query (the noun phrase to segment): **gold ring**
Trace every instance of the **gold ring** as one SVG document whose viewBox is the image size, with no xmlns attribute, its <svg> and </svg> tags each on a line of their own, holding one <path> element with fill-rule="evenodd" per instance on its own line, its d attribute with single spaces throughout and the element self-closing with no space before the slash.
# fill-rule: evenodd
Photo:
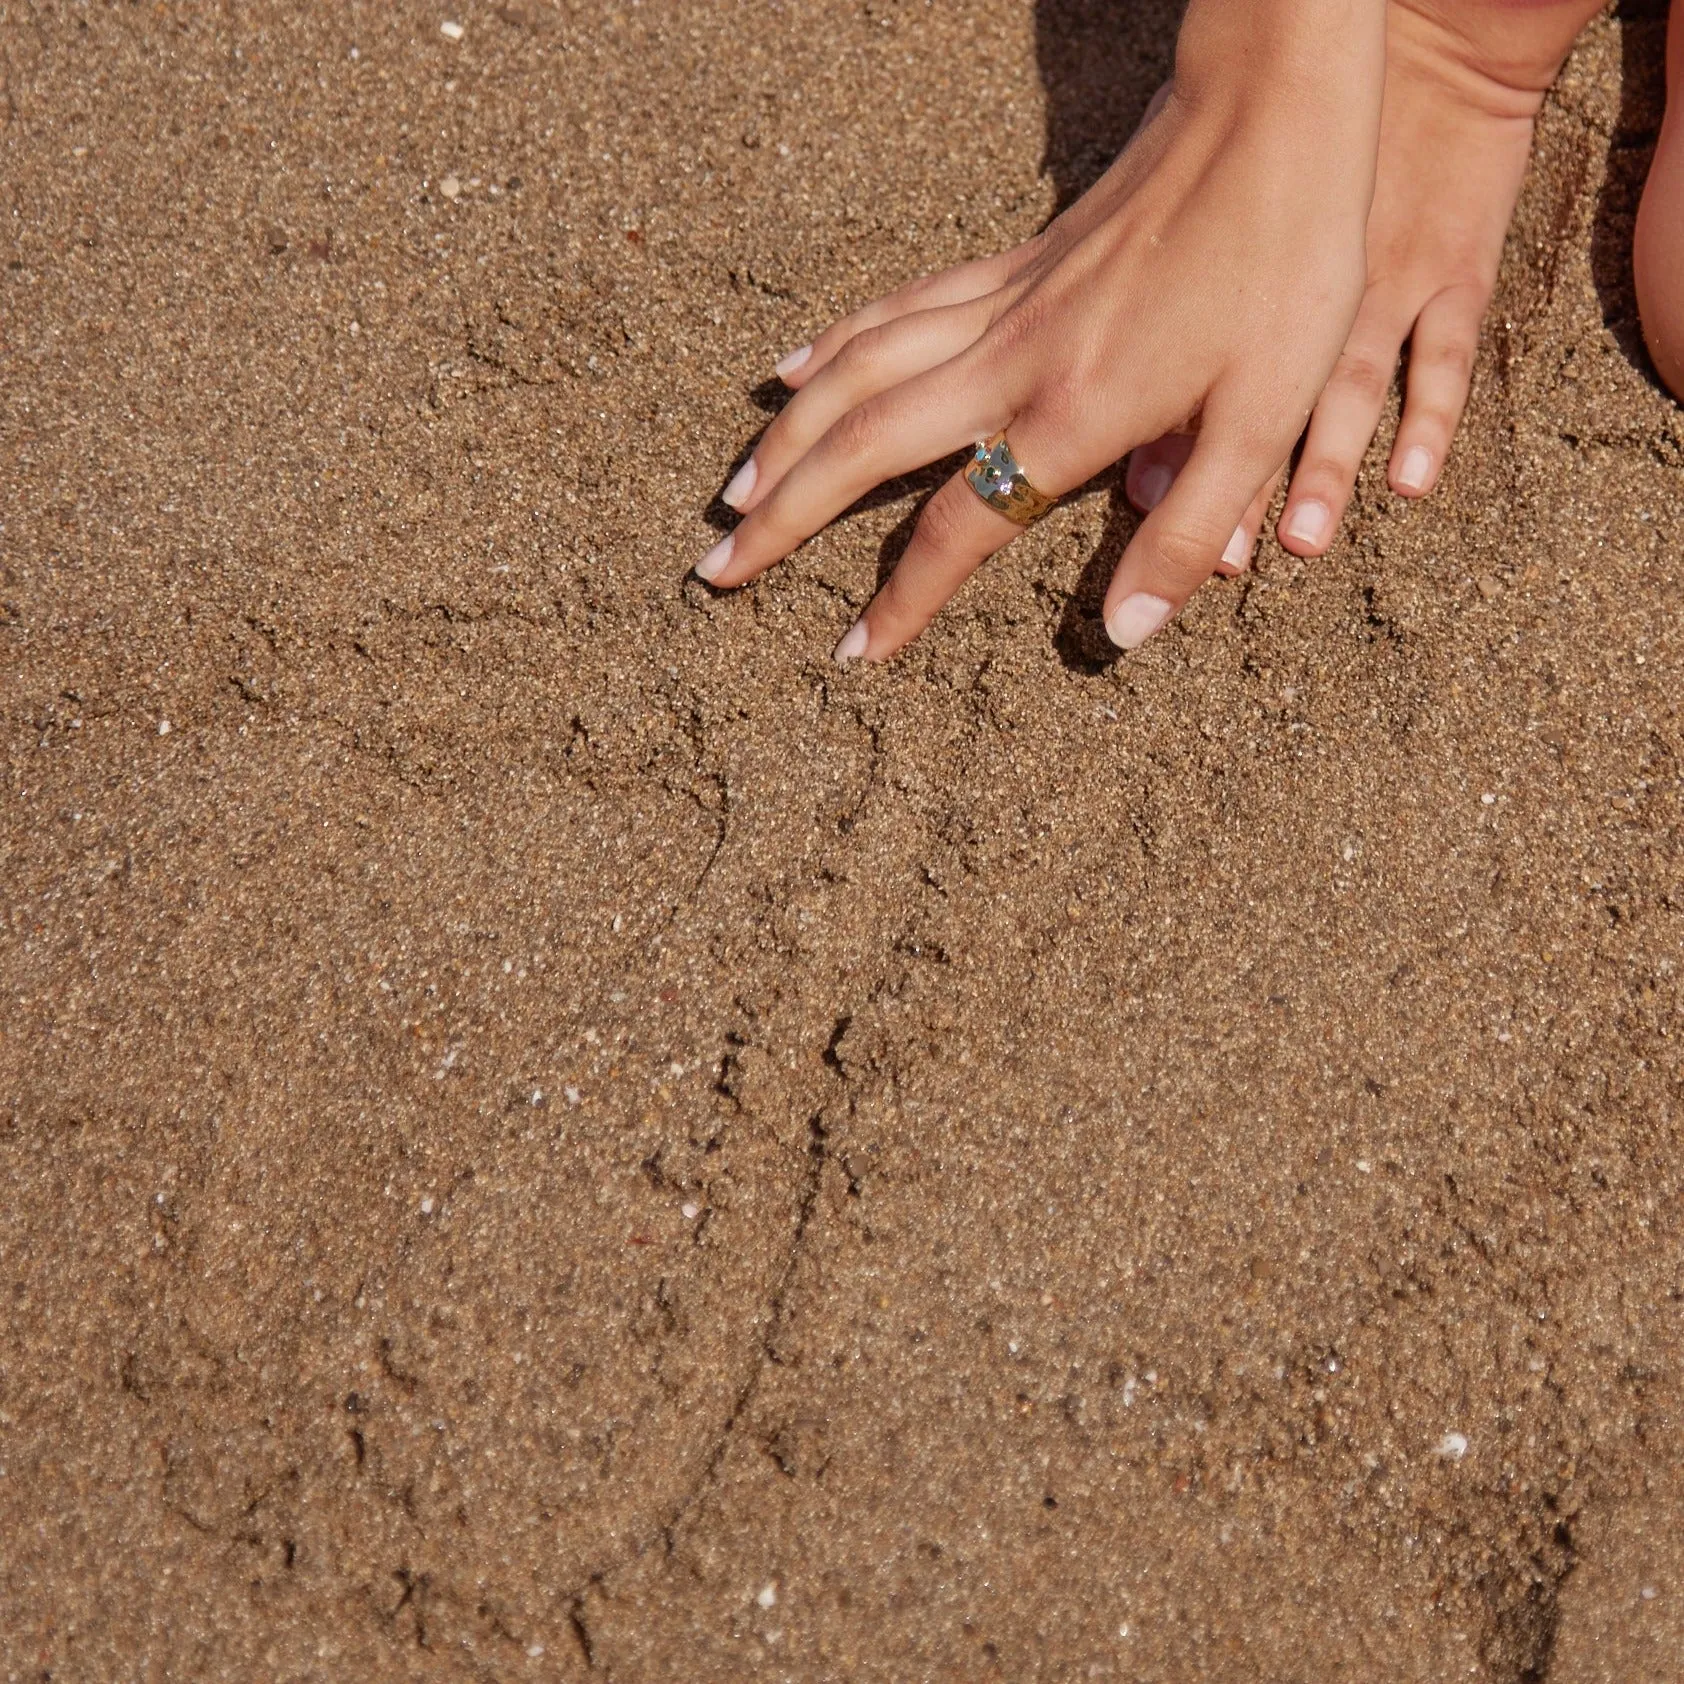
<svg viewBox="0 0 1684 1684">
<path fill-rule="evenodd" d="M 1015 457 L 1002 431 L 985 440 L 978 440 L 972 461 L 965 470 L 965 480 L 984 502 L 1019 526 L 1026 527 L 1044 515 L 1055 505 L 1056 499 L 1045 495 L 1035 489 Z"/>
</svg>

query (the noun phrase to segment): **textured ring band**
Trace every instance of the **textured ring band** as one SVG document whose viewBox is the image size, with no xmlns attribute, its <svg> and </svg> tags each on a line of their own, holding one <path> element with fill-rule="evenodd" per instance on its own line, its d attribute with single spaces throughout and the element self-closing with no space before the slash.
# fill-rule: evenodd
<svg viewBox="0 0 1684 1684">
<path fill-rule="evenodd" d="M 1013 454 L 1003 431 L 977 443 L 972 461 L 965 470 L 965 480 L 984 502 L 1019 526 L 1026 527 L 1047 513 L 1057 500 L 1035 489 Z"/>
</svg>

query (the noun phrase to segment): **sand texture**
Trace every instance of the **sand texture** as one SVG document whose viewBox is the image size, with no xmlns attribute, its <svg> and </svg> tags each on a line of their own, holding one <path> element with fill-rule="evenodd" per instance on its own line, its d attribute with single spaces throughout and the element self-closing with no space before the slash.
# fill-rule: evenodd
<svg viewBox="0 0 1684 1684">
<path fill-rule="evenodd" d="M 1548 105 L 1457 455 L 1439 494 L 1405 508 L 1373 452 L 1344 538 L 1322 563 L 1274 547 L 1132 658 L 1107 650 L 1096 605 L 1132 520 L 1108 477 L 984 569 L 925 639 L 888 668 L 838 672 L 826 658 L 945 469 L 888 487 L 751 590 L 718 597 L 684 575 L 724 522 L 714 496 L 772 407 L 770 362 L 838 314 L 919 272 L 1022 239 L 1099 171 L 1167 70 L 1174 7 L 1079 0 L 218 5 L 0 2 L 0 1676 L 7 1680 L 1225 1680 L 1652 1684 L 1684 1677 L 1684 1110 L 1678 1016 L 1684 961 L 1684 417 L 1646 372 L 1633 321 L 1628 235 L 1660 112 L 1661 9 L 1639 5 L 1592 28 Z"/>
</svg>

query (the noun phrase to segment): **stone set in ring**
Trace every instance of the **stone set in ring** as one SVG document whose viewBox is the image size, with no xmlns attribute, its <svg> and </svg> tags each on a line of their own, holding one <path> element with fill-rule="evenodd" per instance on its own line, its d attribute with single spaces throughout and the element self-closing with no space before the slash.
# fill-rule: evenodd
<svg viewBox="0 0 1684 1684">
<path fill-rule="evenodd" d="M 1005 433 L 1001 432 L 977 443 L 972 461 L 965 470 L 966 481 L 984 502 L 1017 524 L 1027 526 L 1047 512 L 1056 500 L 1035 490 L 1007 443 Z"/>
</svg>

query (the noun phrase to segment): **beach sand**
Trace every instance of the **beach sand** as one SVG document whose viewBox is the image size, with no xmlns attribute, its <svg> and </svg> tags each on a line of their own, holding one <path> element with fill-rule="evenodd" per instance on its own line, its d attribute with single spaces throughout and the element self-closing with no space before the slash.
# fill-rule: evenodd
<svg viewBox="0 0 1684 1684">
<path fill-rule="evenodd" d="M 832 318 L 915 274 L 1022 239 L 1098 172 L 1168 68 L 1172 5 L 914 3 L 205 6 L 0 6 L 0 740 L 0 1673 L 21 1679 L 948 1680 L 1670 1680 L 1684 1676 L 1684 1097 L 1682 1082 L 1684 417 L 1646 371 L 1631 304 L 1629 228 L 1660 113 L 1661 6 L 1634 6 L 1592 28 L 1549 102 L 1455 459 L 1438 494 L 1406 507 L 1372 453 L 1343 539 L 1313 564 L 1272 545 L 1133 657 L 1105 645 L 1096 606 L 1132 521 L 1110 475 L 988 565 L 915 648 L 886 668 L 837 671 L 827 658 L 947 466 L 885 489 L 751 589 L 717 597 L 685 574 L 724 522 L 714 495 L 775 404 L 770 364 Z"/>
</svg>

